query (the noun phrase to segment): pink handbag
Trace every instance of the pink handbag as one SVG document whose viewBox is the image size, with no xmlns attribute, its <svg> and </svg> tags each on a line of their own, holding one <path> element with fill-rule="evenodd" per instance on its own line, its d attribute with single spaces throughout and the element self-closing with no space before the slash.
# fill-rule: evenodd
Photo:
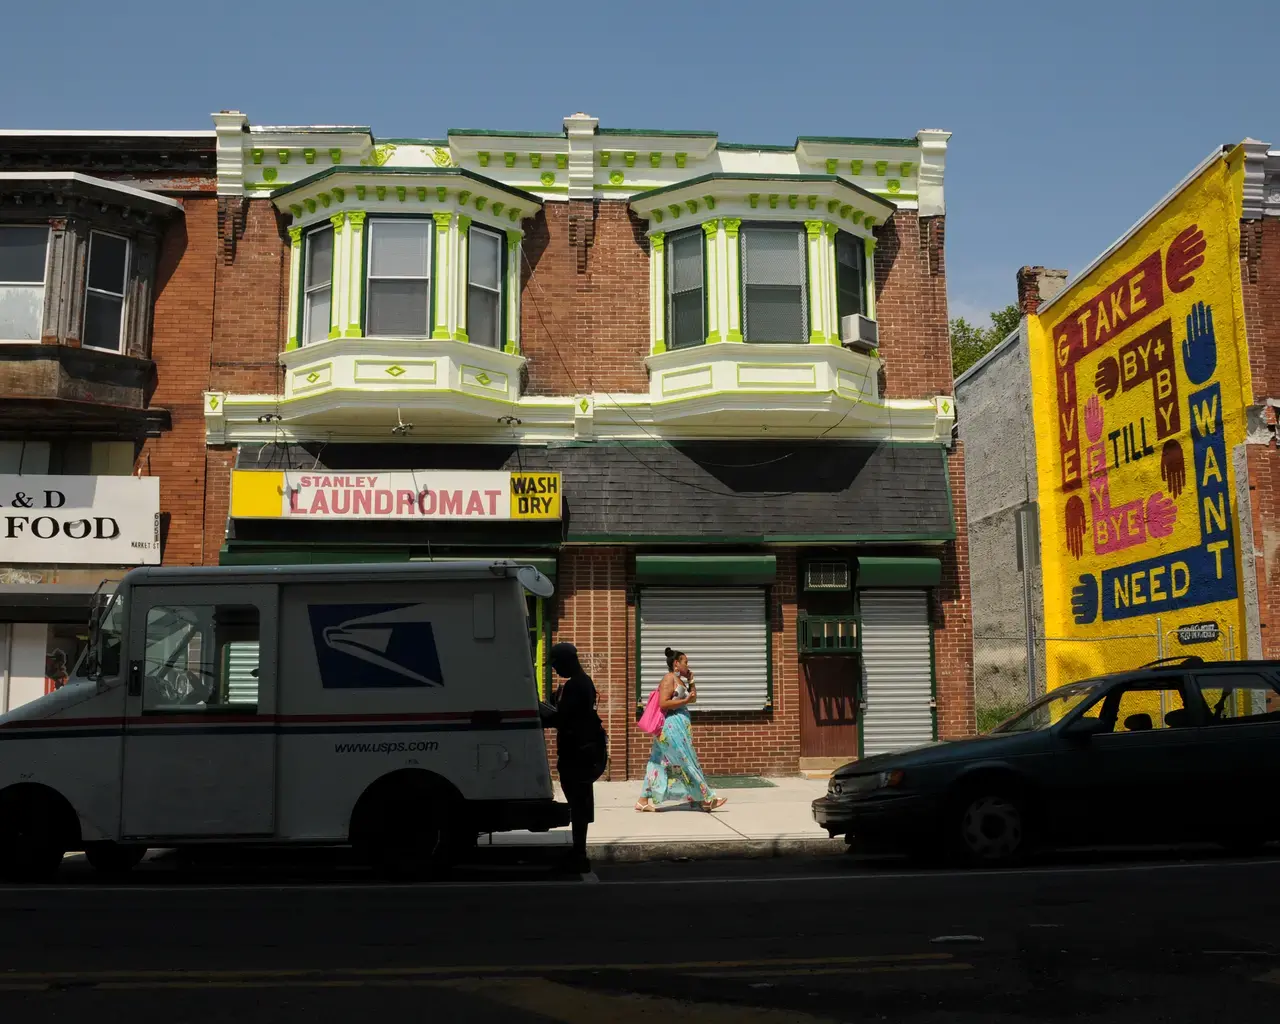
<svg viewBox="0 0 1280 1024">
<path fill-rule="evenodd" d="M 665 715 L 660 706 L 660 688 L 655 688 L 648 701 L 646 707 L 637 724 L 642 732 L 655 737 L 661 733 L 665 720 Z"/>
</svg>

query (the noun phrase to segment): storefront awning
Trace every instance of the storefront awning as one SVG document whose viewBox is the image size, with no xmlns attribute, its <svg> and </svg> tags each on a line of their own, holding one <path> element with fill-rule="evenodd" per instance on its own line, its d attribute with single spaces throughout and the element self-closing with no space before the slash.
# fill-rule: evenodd
<svg viewBox="0 0 1280 1024">
<path fill-rule="evenodd" d="M 938 558 L 918 557 L 858 557 L 857 588 L 925 588 L 938 586 L 941 581 L 941 562 Z"/>
<path fill-rule="evenodd" d="M 115 583 L 107 583 L 101 586 L 42 584 L 0 584 L 0 622 L 65 623 L 78 623 L 87 622 L 94 593 L 109 594 L 115 590 Z"/>
<path fill-rule="evenodd" d="M 636 582 L 642 584 L 740 585 L 772 585 L 776 577 L 776 557 L 770 554 L 696 556 L 682 555 L 638 555 L 636 559 Z"/>
</svg>

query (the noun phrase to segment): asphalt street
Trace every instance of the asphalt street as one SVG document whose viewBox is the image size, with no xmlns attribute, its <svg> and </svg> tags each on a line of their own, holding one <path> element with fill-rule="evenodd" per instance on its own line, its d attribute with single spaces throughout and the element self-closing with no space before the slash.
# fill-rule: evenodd
<svg viewBox="0 0 1280 1024">
<path fill-rule="evenodd" d="M 120 884 L 106 884 L 82 864 L 68 861 L 58 885 L 0 889 L 0 1020 L 30 1022 L 104 1018 L 172 1024 L 362 1021 L 657 1022 L 893 1021 L 897 1022 L 1124 1021 L 1271 1021 L 1280 1009 L 1280 859 L 1237 860 L 1195 853 L 1061 858 L 1017 871 L 975 873 L 912 869 L 900 863 L 839 857 L 809 861 L 677 862 L 606 866 L 585 877 L 554 878 L 539 863 L 495 862 L 464 870 L 442 883 L 388 885 L 320 853 L 313 858 L 189 864 L 162 857 Z"/>
</svg>

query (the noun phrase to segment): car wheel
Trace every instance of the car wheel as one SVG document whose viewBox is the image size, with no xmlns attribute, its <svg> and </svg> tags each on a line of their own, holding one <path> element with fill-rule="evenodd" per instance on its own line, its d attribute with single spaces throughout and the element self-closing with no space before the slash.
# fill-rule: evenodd
<svg viewBox="0 0 1280 1024">
<path fill-rule="evenodd" d="M 145 847 L 125 846 L 112 842 L 99 842 L 86 845 L 85 853 L 87 861 L 98 873 L 108 876 L 123 876 L 132 871 L 143 859 L 147 851 Z"/>
<path fill-rule="evenodd" d="M 953 826 L 953 839 L 956 851 L 964 862 L 973 866 L 994 867 L 1007 866 L 1021 861 L 1028 845 L 1026 818 L 1021 802 L 1010 794 L 997 791 L 981 791 L 964 796 L 958 803 L 958 811 Z"/>
</svg>

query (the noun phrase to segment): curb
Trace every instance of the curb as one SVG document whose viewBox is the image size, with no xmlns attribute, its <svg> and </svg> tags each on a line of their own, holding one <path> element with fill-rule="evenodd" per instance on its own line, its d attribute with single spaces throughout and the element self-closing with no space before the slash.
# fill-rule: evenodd
<svg viewBox="0 0 1280 1024">
<path fill-rule="evenodd" d="M 660 860 L 762 859 L 804 856 L 827 856 L 844 854 L 848 845 L 841 839 L 829 839 L 825 837 L 725 840 L 588 843 L 588 857 L 593 861 L 603 863 L 631 863 Z"/>
</svg>

